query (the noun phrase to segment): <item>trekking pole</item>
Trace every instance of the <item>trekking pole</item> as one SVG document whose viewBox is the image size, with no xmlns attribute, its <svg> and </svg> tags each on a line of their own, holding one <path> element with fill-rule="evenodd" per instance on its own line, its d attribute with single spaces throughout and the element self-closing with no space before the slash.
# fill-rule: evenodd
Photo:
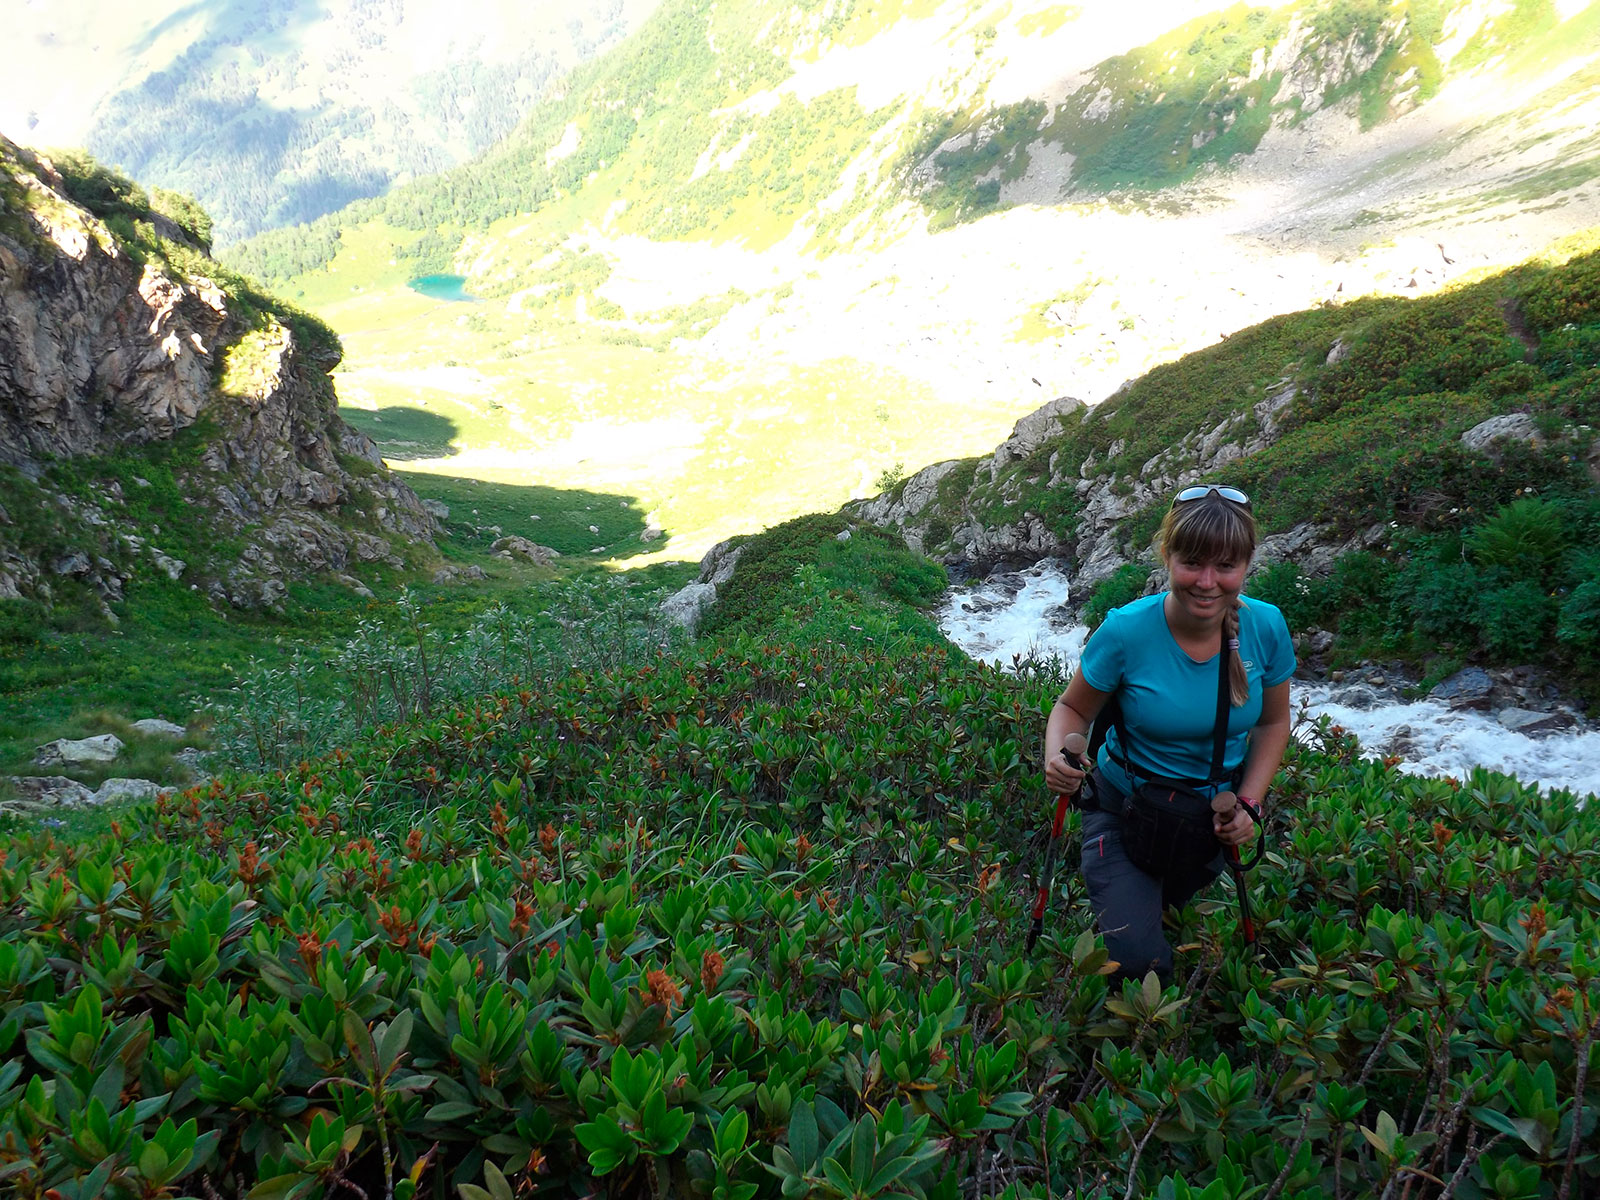
<svg viewBox="0 0 1600 1200">
<path fill-rule="evenodd" d="M 1041 934 L 1059 845 L 1062 838 L 1066 815 L 1073 793 L 1056 794 L 1054 816 L 1039 883 L 1032 911 L 1032 924 L 1026 943 L 1026 951 L 1031 952 Z M 1082 756 L 1089 746 L 1086 737 L 1080 733 L 1069 733 L 1063 741 L 1062 752 L 1074 765 L 1082 766 Z"/>
<path fill-rule="evenodd" d="M 1225 846 L 1225 851 L 1239 899 L 1241 926 L 1244 942 L 1247 949 L 1255 949 L 1257 940 L 1244 866 L 1237 846 Z M 1231 818 L 1238 806 L 1237 797 L 1233 791 L 1221 791 L 1212 798 L 1212 811 L 1225 819 Z"/>
</svg>

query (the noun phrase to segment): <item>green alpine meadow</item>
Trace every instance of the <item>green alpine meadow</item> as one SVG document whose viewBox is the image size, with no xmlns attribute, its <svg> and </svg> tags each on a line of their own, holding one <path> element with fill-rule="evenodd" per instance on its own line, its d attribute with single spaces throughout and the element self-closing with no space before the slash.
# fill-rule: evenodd
<svg viewBox="0 0 1600 1200">
<path fill-rule="evenodd" d="M 441 5 L 432 0 L 112 5 L 21 5 L 0 72 L 0 1196 L 55 1200 L 1570 1200 L 1600 1196 L 1600 799 L 1600 522 L 1600 3 L 1582 0 L 1307 0 L 1214 8 L 1198 0 L 607 0 L 587 6 Z M 1291 745 L 1265 801 L 1260 861 L 1164 914 L 1175 972 L 1119 981 L 1082 877 L 1077 815 L 1053 841 L 1042 737 L 1075 662 L 1043 647 L 1169 585 L 1151 541 L 1178 493 L 1202 484 L 1246 491 L 1261 537 L 1245 593 L 1281 609 L 1297 652 Z M 952 616 L 1020 602 L 1038 571 L 1066 581 L 1025 653 L 954 641 Z M 1429 752 L 1515 739 L 1535 776 Z M 1391 736 L 1352 729 L 1377 709 L 1409 713 Z"/>
</svg>

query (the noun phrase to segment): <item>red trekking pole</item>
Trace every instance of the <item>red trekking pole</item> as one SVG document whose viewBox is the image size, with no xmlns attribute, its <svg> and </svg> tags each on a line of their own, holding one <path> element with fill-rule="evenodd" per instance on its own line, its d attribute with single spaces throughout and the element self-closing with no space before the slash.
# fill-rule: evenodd
<svg viewBox="0 0 1600 1200">
<path fill-rule="evenodd" d="M 1244 866 L 1237 846 L 1226 846 L 1224 848 L 1239 899 L 1241 926 L 1244 942 L 1247 948 L 1254 949 L 1256 945 L 1256 932 L 1250 902 Z M 1232 817 L 1238 806 L 1236 794 L 1231 791 L 1221 791 L 1212 798 L 1213 812 L 1225 819 Z"/>
<path fill-rule="evenodd" d="M 1031 952 L 1041 934 L 1059 846 L 1063 833 L 1066 815 L 1073 793 L 1058 793 L 1055 798 L 1055 811 L 1037 892 L 1031 913 L 1032 923 L 1025 950 Z M 1082 733 L 1069 733 L 1063 741 L 1062 752 L 1076 765 L 1082 766 L 1082 756 L 1087 748 L 1087 740 Z"/>
</svg>

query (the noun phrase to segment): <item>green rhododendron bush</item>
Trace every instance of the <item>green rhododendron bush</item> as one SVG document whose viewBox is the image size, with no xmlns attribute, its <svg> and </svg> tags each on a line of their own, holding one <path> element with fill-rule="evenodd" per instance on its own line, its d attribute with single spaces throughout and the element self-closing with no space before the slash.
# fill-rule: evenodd
<svg viewBox="0 0 1600 1200">
<path fill-rule="evenodd" d="M 1416 779 L 1364 759 L 1337 729 L 1313 727 L 1282 773 L 1268 855 L 1250 876 L 1262 945 L 1247 955 L 1226 880 L 1175 918 L 1179 978 L 1113 990 L 1069 849 L 1036 951 L 1023 951 L 1050 805 L 1035 762 L 1043 712 L 1063 682 L 1046 671 L 1011 677 L 964 659 L 915 613 L 832 596 L 808 572 L 776 622 L 613 671 L 561 670 L 424 719 L 395 724 L 280 774 L 228 777 L 73 835 L 18 823 L 4 836 L 0 888 L 0 1181 L 15 1197 L 664 1196 L 689 1197 L 1575 1197 L 1600 1194 L 1600 833 L 1592 806 L 1485 773 L 1461 781 Z"/>
</svg>

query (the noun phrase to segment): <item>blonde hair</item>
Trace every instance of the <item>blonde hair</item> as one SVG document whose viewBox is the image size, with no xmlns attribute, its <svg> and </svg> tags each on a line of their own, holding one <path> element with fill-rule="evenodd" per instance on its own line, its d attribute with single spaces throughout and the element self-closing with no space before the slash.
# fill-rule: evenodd
<svg viewBox="0 0 1600 1200">
<path fill-rule="evenodd" d="M 1201 498 L 1174 504 L 1164 518 L 1156 537 L 1156 546 L 1164 562 L 1174 555 L 1203 562 L 1215 562 L 1229 560 L 1249 562 L 1257 544 L 1257 527 L 1248 506 L 1229 501 L 1213 492 Z M 1231 704 L 1236 707 L 1246 703 L 1250 695 L 1249 681 L 1239 650 L 1239 602 L 1236 597 L 1224 615 L 1223 629 L 1228 641 Z"/>
</svg>

